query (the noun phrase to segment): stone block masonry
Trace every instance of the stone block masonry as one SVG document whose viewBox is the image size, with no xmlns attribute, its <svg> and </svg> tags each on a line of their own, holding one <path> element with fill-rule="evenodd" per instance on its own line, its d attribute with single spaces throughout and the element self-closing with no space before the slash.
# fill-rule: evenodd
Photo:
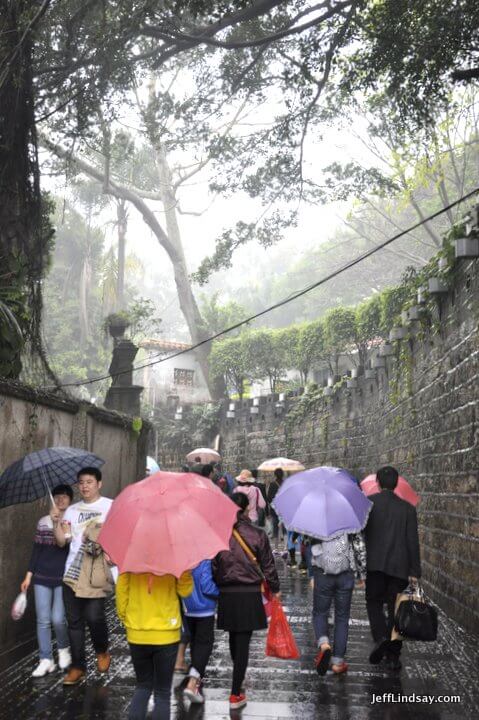
<svg viewBox="0 0 479 720">
<path fill-rule="evenodd" d="M 144 424 L 140 433 L 133 432 L 131 418 L 87 403 L 81 403 L 38 392 L 27 386 L 0 380 L 0 472 L 13 462 L 31 451 L 50 446 L 70 446 L 88 449 L 104 459 L 102 494 L 113 498 L 128 484 L 143 477 L 146 461 L 149 426 Z M 10 609 L 27 569 L 36 525 L 39 518 L 49 511 L 47 500 L 0 509 L 0 667 L 7 657 L 5 652 L 25 642 L 29 643 L 34 634 L 34 613 L 33 590 L 29 590 L 29 603 L 25 617 L 15 624 L 10 617 Z"/>
<path fill-rule="evenodd" d="M 425 589 L 446 612 L 467 628 L 477 630 L 479 619 L 479 335 L 479 260 L 462 260 L 455 264 L 449 293 L 441 298 L 431 314 L 431 324 L 409 339 L 395 344 L 395 356 L 387 359 L 387 368 L 378 370 L 375 379 L 358 378 L 358 389 L 346 389 L 344 384 L 337 386 L 332 397 L 313 396 L 286 397 L 284 411 L 276 407 L 278 396 L 260 397 L 259 414 L 250 414 L 251 400 L 236 403 L 235 419 L 227 419 L 225 410 L 222 421 L 222 452 L 227 468 L 253 467 L 266 458 L 284 455 L 303 461 L 307 466 L 330 465 L 346 467 L 360 479 L 385 464 L 394 464 L 422 496 L 418 510 Z"/>
</svg>

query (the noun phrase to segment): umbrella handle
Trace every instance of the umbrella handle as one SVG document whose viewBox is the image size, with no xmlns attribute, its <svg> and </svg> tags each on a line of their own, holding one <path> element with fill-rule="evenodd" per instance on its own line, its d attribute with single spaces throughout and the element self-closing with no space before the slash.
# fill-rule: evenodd
<svg viewBox="0 0 479 720">
<path fill-rule="evenodd" d="M 58 508 L 54 500 L 51 490 L 49 486 L 44 472 L 43 467 L 41 467 L 41 472 L 43 480 L 44 483 L 52 506 L 53 507 L 58 509 Z"/>
</svg>

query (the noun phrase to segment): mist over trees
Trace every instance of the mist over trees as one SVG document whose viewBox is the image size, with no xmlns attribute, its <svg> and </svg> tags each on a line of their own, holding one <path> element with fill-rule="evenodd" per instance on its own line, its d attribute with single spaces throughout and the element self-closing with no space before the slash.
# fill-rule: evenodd
<svg viewBox="0 0 479 720">
<path fill-rule="evenodd" d="M 175 287 L 152 298 L 160 318 L 163 300 L 178 308 L 191 342 L 202 342 L 221 319 L 233 318 L 306 283 L 314 267 L 321 274 L 334 264 L 444 205 L 477 183 L 477 104 L 472 91 L 452 95 L 451 70 L 477 57 L 479 17 L 477 4 L 460 0 L 453 3 L 349 0 L 319 3 L 273 0 L 249 2 L 154 2 L 150 0 L 107 0 L 103 2 L 1 2 L 0 43 L 0 256 L 6 269 L 1 290 L 0 339 L 9 359 L 3 374 L 18 376 L 22 349 L 28 337 L 41 351 L 39 281 L 45 276 L 52 238 L 45 195 L 42 200 L 37 149 L 40 137 L 44 173 L 61 174 L 68 189 L 78 179 L 94 181 L 99 201 L 108 197 L 115 205 L 100 214 L 99 228 L 115 216 L 116 243 L 99 253 L 95 232 L 79 241 L 76 228 L 66 224 L 63 257 L 55 256 L 52 275 L 68 272 L 68 256 L 78 254 L 78 274 L 70 289 L 78 304 L 80 358 L 70 360 L 74 368 L 101 324 L 96 287 L 99 279 L 112 298 L 107 310 L 129 306 L 127 253 L 132 223 L 142 221 L 160 246 L 166 254 Z M 388 263 L 375 258 L 362 265 L 353 283 L 347 278 L 322 289 L 268 322 L 280 324 L 322 316 L 332 305 L 354 303 L 391 282 L 409 264 L 423 265 L 437 248 L 443 224 L 453 225 L 457 216 L 447 212 L 441 226 L 429 224 L 389 250 Z M 215 275 L 232 266 L 242 246 L 271 247 L 295 227 L 306 203 L 313 205 L 351 201 L 343 232 L 334 229 L 325 244 L 307 250 L 295 269 L 286 261 L 279 279 L 267 259 L 252 282 L 230 283 Z M 328 126 L 347 127 L 358 114 L 364 118 L 362 139 L 377 161 L 340 160 L 326 167 L 317 167 L 318 148 Z M 215 198 L 244 203 L 224 218 L 223 227 L 210 238 L 215 248 L 194 268 L 189 257 L 198 238 L 182 232 L 182 214 L 215 213 Z M 208 187 L 206 208 L 189 207 L 190 187 L 200 181 Z M 198 300 L 204 283 L 207 296 L 219 292 L 216 308 Z M 88 229 L 92 225 L 79 199 L 71 201 Z M 207 345 L 197 352 L 207 378 L 209 369 Z M 94 350 L 88 370 L 101 365 L 100 355 Z M 63 361 L 53 343 L 51 353 L 58 367 Z"/>
</svg>

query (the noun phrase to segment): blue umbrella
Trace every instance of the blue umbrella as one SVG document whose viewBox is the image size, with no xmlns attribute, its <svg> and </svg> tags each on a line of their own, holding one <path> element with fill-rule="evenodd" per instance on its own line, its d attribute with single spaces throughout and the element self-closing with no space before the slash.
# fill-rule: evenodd
<svg viewBox="0 0 479 720">
<path fill-rule="evenodd" d="M 52 489 L 59 484 L 65 484 L 72 485 L 77 482 L 77 472 L 85 467 L 100 467 L 105 463 L 102 459 L 89 451 L 68 447 L 51 447 L 30 453 L 7 468 L 0 477 L 0 508 L 20 503 L 31 502 L 51 493 Z"/>
<path fill-rule="evenodd" d="M 345 533 L 356 533 L 364 528 L 372 505 L 358 486 L 355 480 L 347 471 L 338 468 L 322 466 L 298 473 L 284 481 L 272 504 L 275 510 L 287 528 L 323 540 L 333 538 Z"/>
</svg>

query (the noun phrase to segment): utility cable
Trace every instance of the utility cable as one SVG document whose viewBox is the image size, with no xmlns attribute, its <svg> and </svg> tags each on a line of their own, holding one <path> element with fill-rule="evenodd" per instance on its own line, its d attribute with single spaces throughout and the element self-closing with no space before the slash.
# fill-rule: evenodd
<svg viewBox="0 0 479 720">
<path fill-rule="evenodd" d="M 230 326 L 195 344 L 165 357 L 145 363 L 127 370 L 112 374 L 108 374 L 82 381 L 62 384 L 55 389 L 71 387 L 79 387 L 122 375 L 159 364 L 193 351 L 281 307 L 301 297 L 355 266 L 400 238 L 458 205 L 479 192 L 479 186 L 475 189 L 406 229 L 359 255 L 355 258 L 312 284 L 296 292 L 255 314 Z"/>
</svg>

